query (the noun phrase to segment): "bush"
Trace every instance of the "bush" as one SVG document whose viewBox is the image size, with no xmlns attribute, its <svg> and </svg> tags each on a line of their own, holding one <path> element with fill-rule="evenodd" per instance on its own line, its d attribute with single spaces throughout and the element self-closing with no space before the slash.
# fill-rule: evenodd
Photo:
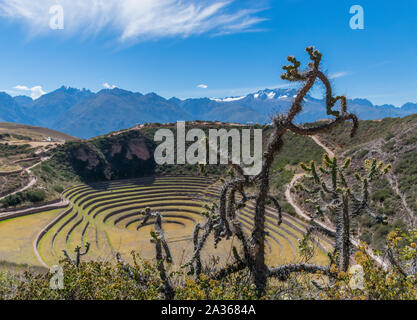
<svg viewBox="0 0 417 320">
<path fill-rule="evenodd" d="M 63 187 L 59 185 L 56 185 L 53 187 L 56 192 L 61 193 L 65 190 L 64 189 Z"/>
<path fill-rule="evenodd" d="M 16 195 L 11 195 L 1 200 L 2 205 L 6 208 L 10 207 L 11 206 L 15 206 L 19 205 L 22 201 L 22 197 L 18 194 L 14 194 Z"/>
<path fill-rule="evenodd" d="M 25 202 L 29 202 L 36 203 L 44 201 L 46 197 L 46 195 L 45 191 L 39 189 L 36 189 L 27 191 L 23 192 L 20 192 L 16 194 L 8 196 L 2 200 L 1 201 L 2 205 L 6 208 L 11 207 L 15 207 Z"/>
<path fill-rule="evenodd" d="M 37 190 L 32 190 L 27 192 L 26 194 L 26 198 L 31 202 L 35 203 L 44 201 L 46 197 L 46 195 L 44 191 L 39 189 L 35 189 Z"/>
</svg>

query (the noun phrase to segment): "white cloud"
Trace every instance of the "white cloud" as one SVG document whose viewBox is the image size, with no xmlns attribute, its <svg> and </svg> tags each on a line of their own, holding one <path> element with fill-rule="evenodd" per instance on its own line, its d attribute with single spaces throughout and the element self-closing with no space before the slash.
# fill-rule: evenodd
<svg viewBox="0 0 417 320">
<path fill-rule="evenodd" d="M 106 82 L 106 83 L 103 84 L 103 87 L 107 89 L 113 89 L 117 87 L 114 85 L 110 85 L 110 84 Z"/>
<path fill-rule="evenodd" d="M 18 85 L 13 88 L 20 91 L 26 91 L 30 92 L 30 95 L 33 100 L 37 99 L 46 93 L 46 92 L 43 91 L 42 86 L 35 86 L 31 88 L 22 85 Z"/>
<path fill-rule="evenodd" d="M 204 84 L 200 84 L 196 87 L 202 89 L 207 89 L 208 87 L 208 86 Z"/>
<path fill-rule="evenodd" d="M 334 79 L 343 77 L 349 75 L 349 72 L 336 72 L 338 73 L 334 73 L 329 75 L 329 79 Z"/>
<path fill-rule="evenodd" d="M 235 0 L 105 0 L 62 0 L 58 2 L 63 8 L 64 12 L 65 28 L 63 32 L 70 34 L 82 34 L 86 36 L 94 36 L 104 30 L 108 30 L 117 35 L 120 41 L 139 41 L 149 39 L 155 39 L 167 37 L 187 37 L 206 33 L 223 34 L 258 31 L 255 26 L 266 19 L 259 17 L 261 9 L 242 4 Z M 57 4 L 56 0 L 0 0 L 0 15 L 14 21 L 23 22 L 30 27 L 31 34 L 57 32 L 49 28 L 52 15 L 48 12 L 52 6 Z"/>
</svg>

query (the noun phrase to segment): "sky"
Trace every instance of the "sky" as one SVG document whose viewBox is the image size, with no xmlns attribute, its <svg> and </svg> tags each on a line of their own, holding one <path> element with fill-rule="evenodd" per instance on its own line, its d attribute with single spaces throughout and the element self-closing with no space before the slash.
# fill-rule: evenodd
<svg viewBox="0 0 417 320">
<path fill-rule="evenodd" d="M 331 78 L 337 94 L 345 94 L 350 98 L 366 98 L 376 104 L 392 104 L 399 106 L 407 102 L 417 102 L 417 1 L 330 0 L 136 0 L 0 0 L 0 90 L 15 95 L 25 94 L 36 98 L 63 85 L 95 91 L 117 87 L 142 93 L 155 92 L 167 98 L 174 96 L 181 98 L 196 97 L 225 97 L 242 95 L 266 88 L 281 88 L 288 84 L 279 79 L 287 56 L 292 54 L 307 64 L 305 47 L 313 45 L 323 53 L 322 68 Z M 363 29 L 351 29 L 351 20 L 359 12 L 349 13 L 353 5 L 359 5 L 363 10 Z M 318 96 L 322 93 L 319 86 L 312 94 Z"/>
</svg>

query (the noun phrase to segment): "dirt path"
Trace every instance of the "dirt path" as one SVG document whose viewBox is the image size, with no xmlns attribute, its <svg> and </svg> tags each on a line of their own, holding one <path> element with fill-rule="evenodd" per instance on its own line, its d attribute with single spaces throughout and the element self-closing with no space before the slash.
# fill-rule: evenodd
<svg viewBox="0 0 417 320">
<path fill-rule="evenodd" d="M 43 162 L 50 159 L 50 157 L 43 157 L 45 158 L 41 158 L 41 161 L 35 164 L 30 167 L 26 168 L 24 171 L 28 173 L 30 177 L 30 180 L 28 184 L 21 188 L 15 191 L 4 196 L 0 197 L 0 201 L 1 200 L 7 197 L 27 190 L 33 186 L 35 185 L 37 180 L 35 176 L 32 175 L 31 170 L 32 169 L 39 165 Z"/>
<path fill-rule="evenodd" d="M 416 226 L 415 225 L 415 219 L 413 211 L 412 211 L 407 202 L 405 196 L 401 191 L 399 187 L 398 181 L 395 176 L 392 175 L 394 174 L 389 174 L 388 176 L 387 174 L 387 179 L 390 185 L 397 195 L 400 197 L 402 204 L 406 211 L 408 215 L 408 219 L 411 224 L 412 227 Z"/>
<path fill-rule="evenodd" d="M 329 156 L 331 158 L 335 157 L 335 155 L 333 151 L 331 150 L 325 145 L 321 142 L 317 136 L 311 136 L 312 140 L 318 145 L 324 149 Z"/>
<path fill-rule="evenodd" d="M 310 216 L 298 205 L 296 201 L 291 194 L 291 190 L 294 186 L 305 174 L 295 174 L 291 182 L 287 186 L 285 193 L 285 197 L 288 202 L 294 209 L 297 215 L 301 217 L 307 221 L 311 221 Z M 371 258 L 386 269 L 388 267 L 387 263 L 380 257 L 373 254 L 372 250 L 368 249 L 366 251 Z M 311 138 L 328 153 L 331 158 L 335 156 L 333 152 L 321 142 L 317 136 L 312 136 Z M 333 227 L 319 221 L 316 221 L 317 224 L 326 229 L 332 232 L 335 232 L 335 229 Z M 351 237 L 350 240 L 352 244 L 356 247 L 360 246 L 360 241 Z"/>
</svg>

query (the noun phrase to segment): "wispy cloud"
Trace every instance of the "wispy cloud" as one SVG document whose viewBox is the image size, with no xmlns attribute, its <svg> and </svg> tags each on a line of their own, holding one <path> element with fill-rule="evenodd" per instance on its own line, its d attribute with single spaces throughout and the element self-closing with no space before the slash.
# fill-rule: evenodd
<svg viewBox="0 0 417 320">
<path fill-rule="evenodd" d="M 113 89 L 117 87 L 114 85 L 110 85 L 110 84 L 106 82 L 106 83 L 103 84 L 103 87 L 107 89 Z"/>
<path fill-rule="evenodd" d="M 337 73 L 333 73 L 328 76 L 329 79 L 335 79 L 339 78 L 344 77 L 350 74 L 349 72 L 335 72 Z"/>
<path fill-rule="evenodd" d="M 58 4 L 62 6 L 64 11 L 65 28 L 62 32 L 72 34 L 96 35 L 105 30 L 117 35 L 118 39 L 123 42 L 128 41 L 139 41 L 149 39 L 156 39 L 168 37 L 186 37 L 208 33 L 215 34 L 224 34 L 244 32 L 252 32 L 258 30 L 256 26 L 266 18 L 259 16 L 263 10 L 258 6 L 254 7 L 247 2 L 237 5 L 238 0 L 105 0 L 60 0 Z M 22 22 L 28 26 L 31 34 L 52 32 L 49 26 L 51 17 L 49 10 L 52 6 L 57 4 L 56 0 L 0 0 L 0 15 L 13 21 Z"/>
<path fill-rule="evenodd" d="M 200 84 L 196 87 L 202 89 L 207 89 L 208 87 L 208 86 L 204 84 Z"/>
<path fill-rule="evenodd" d="M 28 87 L 23 85 L 18 85 L 13 88 L 20 91 L 30 92 L 30 95 L 32 99 L 37 99 L 46 93 L 46 92 L 43 91 L 42 86 L 35 86 L 31 88 Z"/>
</svg>

